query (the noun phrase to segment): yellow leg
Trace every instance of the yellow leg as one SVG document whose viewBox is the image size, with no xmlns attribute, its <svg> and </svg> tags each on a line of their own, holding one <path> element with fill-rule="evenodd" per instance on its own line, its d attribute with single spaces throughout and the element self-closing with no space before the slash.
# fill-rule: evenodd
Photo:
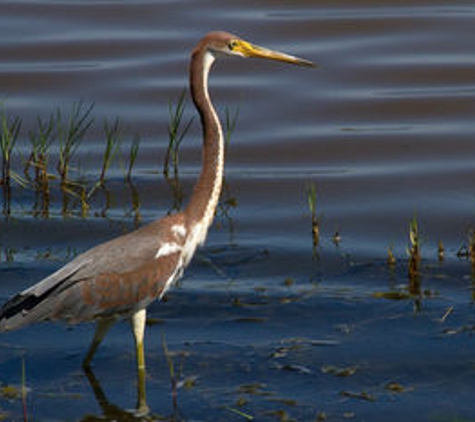
<svg viewBox="0 0 475 422">
<path fill-rule="evenodd" d="M 96 329 L 94 336 L 86 356 L 84 359 L 82 364 L 84 368 L 88 368 L 91 362 L 98 347 L 107 333 L 111 327 L 117 320 L 114 318 L 109 318 L 105 319 L 101 319 L 97 320 Z"/>
<path fill-rule="evenodd" d="M 146 309 L 141 309 L 131 316 L 131 321 L 132 329 L 134 336 L 136 348 L 137 370 L 137 414 L 148 414 L 149 410 L 146 401 L 146 375 L 144 349 L 144 335 L 146 319 Z"/>
</svg>

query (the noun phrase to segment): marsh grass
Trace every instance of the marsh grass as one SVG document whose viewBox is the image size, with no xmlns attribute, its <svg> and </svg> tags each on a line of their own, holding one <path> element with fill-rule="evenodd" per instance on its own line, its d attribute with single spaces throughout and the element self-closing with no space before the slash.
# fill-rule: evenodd
<svg viewBox="0 0 475 422">
<path fill-rule="evenodd" d="M 50 148 L 54 140 L 55 120 L 53 115 L 48 120 L 44 120 L 38 116 L 37 123 L 37 131 L 29 131 L 28 137 L 31 148 L 30 154 L 26 161 L 24 169 L 24 173 L 27 180 L 34 183 L 35 197 L 34 211 L 36 215 L 41 213 L 44 217 L 48 216 L 50 200 L 50 179 L 54 178 L 48 171 Z M 32 178 L 29 170 L 33 171 L 34 176 Z"/>
<path fill-rule="evenodd" d="M 414 299 L 415 310 L 421 310 L 421 277 L 420 273 L 421 253 L 421 246 L 419 224 L 416 216 L 414 215 L 409 225 L 409 238 L 408 253 L 409 257 L 408 262 L 408 274 L 409 284 L 408 288 L 410 294 Z"/>
<path fill-rule="evenodd" d="M 170 167 L 173 166 L 173 173 L 176 177 L 178 174 L 179 158 L 179 149 L 180 145 L 193 122 L 193 117 L 189 119 L 186 123 L 183 122 L 184 112 L 186 108 L 185 98 L 187 90 L 183 89 L 176 104 L 170 101 L 169 104 L 169 117 L 168 134 L 169 142 L 165 157 L 163 171 L 164 175 L 168 179 L 170 175 Z"/>
<path fill-rule="evenodd" d="M 232 114 L 230 110 L 226 105 L 225 110 L 225 146 L 227 147 L 229 146 L 232 135 L 234 133 L 237 123 L 239 115 L 239 108 L 238 106 Z"/>
<path fill-rule="evenodd" d="M 179 148 L 186 134 L 189 130 L 193 122 L 193 117 L 189 119 L 185 124 L 183 120 L 186 107 L 185 96 L 186 98 L 186 90 L 183 89 L 176 104 L 170 100 L 169 105 L 168 144 L 165 156 L 163 168 L 163 173 L 168 184 L 172 191 L 173 203 L 170 211 L 180 211 L 183 201 L 183 192 L 179 177 Z"/>
<path fill-rule="evenodd" d="M 103 186 L 105 183 L 106 173 L 110 166 L 114 157 L 117 153 L 119 149 L 122 142 L 122 137 L 123 129 L 122 124 L 119 118 L 116 118 L 111 124 L 106 120 L 104 123 L 104 130 L 106 138 L 106 143 L 104 152 L 103 157 L 102 167 L 98 183 Z"/>
<path fill-rule="evenodd" d="M 315 184 L 312 184 L 307 190 L 307 200 L 311 216 L 311 226 L 312 240 L 314 251 L 319 246 L 320 238 L 320 219 L 317 215 L 316 210 L 317 192 Z"/>
<path fill-rule="evenodd" d="M 126 216 L 132 216 L 133 218 L 134 225 L 137 229 L 142 219 L 140 208 L 141 205 L 139 192 L 135 186 L 131 181 L 127 181 L 130 190 L 131 200 L 131 207 L 129 211 L 127 211 Z"/>
<path fill-rule="evenodd" d="M 129 151 L 127 163 L 127 168 L 125 178 L 127 182 L 130 182 L 132 178 L 132 174 L 133 168 L 136 162 L 140 145 L 140 137 L 136 136 L 135 136 L 130 146 Z"/>
<path fill-rule="evenodd" d="M 122 141 L 122 133 L 123 131 L 122 124 L 119 118 L 117 118 L 111 123 L 105 119 L 103 128 L 105 136 L 105 146 L 103 154 L 100 174 L 98 179 L 92 188 L 87 191 L 87 181 L 79 187 L 79 193 L 81 208 L 81 213 L 83 217 L 87 216 L 88 211 L 90 207 L 89 202 L 90 198 L 99 190 L 103 193 L 104 199 L 104 205 L 101 211 L 98 215 L 102 217 L 106 217 L 108 211 L 111 206 L 111 193 L 106 187 L 106 174 L 110 167 L 114 158 L 119 152 Z"/>
<path fill-rule="evenodd" d="M 12 170 L 12 165 L 13 151 L 18 139 L 19 132 L 21 127 L 21 120 L 17 117 L 10 119 L 7 117 L 4 111 L 1 112 L 1 129 L 0 146 L 2 157 L 2 185 L 10 185 L 11 178 L 16 179 L 18 176 Z"/>
<path fill-rule="evenodd" d="M 83 141 L 93 127 L 95 119 L 92 114 L 94 105 L 80 101 L 73 104 L 68 112 L 58 109 L 48 118 L 37 117 L 36 127 L 28 131 L 27 153 L 22 157 L 14 151 L 19 137 L 22 123 L 19 117 L 8 117 L 4 109 L 0 111 L 0 151 L 2 155 L 2 173 L 1 182 L 3 190 L 3 213 L 9 216 L 11 212 L 11 185 L 13 181 L 33 191 L 34 197 L 32 212 L 34 216 L 49 217 L 53 201 L 61 197 L 60 213 L 65 216 L 76 212 L 83 217 L 87 216 L 92 204 L 97 200 L 98 187 L 105 188 L 108 173 L 117 157 L 124 172 L 124 179 L 132 188 L 132 209 L 138 222 L 140 218 L 138 211 L 140 203 L 138 192 L 131 184 L 134 168 L 139 154 L 140 142 L 139 136 L 135 136 L 129 146 L 127 152 L 123 152 L 124 129 L 121 119 L 107 120 L 103 123 L 104 145 L 102 159 L 96 180 L 92 181 L 90 177 L 81 173 L 77 156 Z M 180 93 L 177 102 L 169 102 L 168 143 L 163 169 L 166 181 L 172 189 L 173 203 L 171 210 L 181 210 L 183 195 L 179 177 L 179 148 L 193 122 L 193 118 L 185 120 L 185 105 L 186 89 Z M 230 209 L 237 205 L 237 201 L 226 184 L 220 202 L 219 214 L 227 221 L 231 222 Z M 225 112 L 225 135 L 227 147 L 236 126 L 239 113 L 239 108 L 232 112 L 226 107 Z M 22 160 L 24 179 L 14 170 L 13 161 L 15 155 L 15 161 Z M 104 209 L 108 209 L 112 201 L 109 195 L 104 195 L 106 203 L 101 216 L 105 214 Z M 60 197 L 54 190 L 60 187 Z"/>
<path fill-rule="evenodd" d="M 31 147 L 31 151 L 29 156 L 26 161 L 24 169 L 25 176 L 28 180 L 32 179 L 29 173 L 30 169 L 32 169 L 34 173 L 34 180 L 41 189 L 45 182 L 47 187 L 48 163 L 50 148 L 54 140 L 55 132 L 55 120 L 54 116 L 50 116 L 49 120 L 45 120 L 40 117 L 37 118 L 37 131 L 29 130 L 28 137 Z"/>
<path fill-rule="evenodd" d="M 93 124 L 94 120 L 91 115 L 94 105 L 93 103 L 87 106 L 82 101 L 73 104 L 69 116 L 64 117 L 59 109 L 56 114 L 57 136 L 59 144 L 59 152 L 57 168 L 61 183 L 61 187 L 64 189 L 71 184 L 69 177 L 69 173 L 72 160 L 86 132 L 90 129 Z"/>
<path fill-rule="evenodd" d="M 419 226 L 416 216 L 414 216 L 410 223 L 409 228 L 409 244 L 408 248 L 409 262 L 409 274 L 410 278 L 416 277 L 419 273 L 420 269 L 421 253 L 420 249 L 421 247 L 420 243 Z"/>
<path fill-rule="evenodd" d="M 2 109 L 0 117 L 1 122 L 0 147 L 2 158 L 2 177 L 1 181 L 3 192 L 3 210 L 5 215 L 10 215 L 11 211 L 11 181 L 12 179 L 24 187 L 25 183 L 17 173 L 13 171 L 12 166 L 13 151 L 18 139 L 19 132 L 21 127 L 21 122 L 19 118 L 9 119 L 6 114 L 4 109 Z"/>
<path fill-rule="evenodd" d="M 439 262 L 441 262 L 444 260 L 445 256 L 445 249 L 442 241 L 440 239 L 438 242 L 437 249 L 437 253 Z"/>
<path fill-rule="evenodd" d="M 394 253 L 393 248 L 391 245 L 387 250 L 387 263 L 388 267 L 392 270 L 394 269 L 397 262 L 397 260 Z"/>
<path fill-rule="evenodd" d="M 28 131 L 26 156 L 22 157 L 14 151 L 19 140 L 22 123 L 19 117 L 8 117 L 4 109 L 0 111 L 0 150 L 2 158 L 2 172 L 1 183 L 3 191 L 3 213 L 9 216 L 11 212 L 11 186 L 13 180 L 23 187 L 31 189 L 34 193 L 34 200 L 32 210 L 34 216 L 49 217 L 53 187 L 59 185 L 62 195 L 61 213 L 65 216 L 77 211 L 81 216 L 86 217 L 96 188 L 105 184 L 107 173 L 120 149 L 123 137 L 123 125 L 119 118 L 104 123 L 105 146 L 98 178 L 94 183 L 81 171 L 76 156 L 83 140 L 95 122 L 92 113 L 94 104 L 87 105 L 83 102 L 73 103 L 69 113 L 65 114 L 59 109 L 48 118 L 37 117 L 35 128 Z M 130 182 L 139 147 L 139 138 L 135 137 L 130 148 L 125 179 Z M 22 159 L 24 179 L 13 169 L 14 155 L 16 162 Z M 55 160 L 55 171 L 51 172 L 50 163 Z M 74 177 L 70 174 L 73 167 L 75 171 Z"/>
</svg>

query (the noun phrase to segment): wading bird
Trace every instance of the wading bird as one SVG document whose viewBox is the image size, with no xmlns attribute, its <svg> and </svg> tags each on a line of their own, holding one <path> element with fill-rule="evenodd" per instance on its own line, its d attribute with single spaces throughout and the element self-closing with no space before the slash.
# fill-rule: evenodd
<svg viewBox="0 0 475 422">
<path fill-rule="evenodd" d="M 190 70 L 190 87 L 193 100 L 201 119 L 203 134 L 203 167 L 189 202 L 184 211 L 161 218 L 134 231 L 97 246 L 81 254 L 63 267 L 33 286 L 21 292 L 5 303 L 0 312 L 0 331 L 14 330 L 35 322 L 47 320 L 62 320 L 72 323 L 97 321 L 96 330 L 91 344 L 83 363 L 84 367 L 88 367 L 99 345 L 109 329 L 119 318 L 130 319 L 135 340 L 138 372 L 144 384 L 145 364 L 143 341 L 146 318 L 146 307 L 156 299 L 160 299 L 171 285 L 180 277 L 192 258 L 197 247 L 204 243 L 208 229 L 212 222 L 221 191 L 224 162 L 223 135 L 221 125 L 208 93 L 208 74 L 216 58 L 227 56 L 263 58 L 306 66 L 313 66 L 312 62 L 289 55 L 256 46 L 228 33 L 222 32 L 212 32 L 205 36 L 192 51 Z"/>
</svg>

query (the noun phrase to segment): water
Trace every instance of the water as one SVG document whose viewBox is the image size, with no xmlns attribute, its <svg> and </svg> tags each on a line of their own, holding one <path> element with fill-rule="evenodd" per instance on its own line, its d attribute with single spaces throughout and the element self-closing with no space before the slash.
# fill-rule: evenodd
<svg viewBox="0 0 475 422">
<path fill-rule="evenodd" d="M 315 61 L 320 67 L 314 70 L 257 61 L 229 60 L 217 63 L 211 78 L 211 93 L 219 111 L 239 111 L 227 156 L 226 181 L 229 195 L 236 203 L 227 219 L 221 211 L 203 247 L 178 287 L 169 293 L 165 302 L 151 305 L 146 342 L 148 402 L 155 420 L 245 420 L 248 414 L 258 420 L 366 420 L 456 421 L 474 419 L 473 274 L 470 262 L 456 256 L 475 227 L 473 179 L 475 175 L 475 57 L 475 7 L 472 2 L 356 2 L 350 0 L 334 2 L 160 2 L 53 2 L 23 1 L 2 3 L 0 51 L 0 96 L 9 115 L 21 117 L 24 140 L 38 117 L 69 110 L 74 102 L 94 103 L 95 126 L 77 152 L 81 175 L 92 180 L 97 175 L 103 148 L 103 119 L 122 118 L 126 145 L 138 133 L 141 144 L 133 179 L 140 206 L 132 207 L 133 190 L 123 182 L 123 171 L 116 162 L 109 174 L 110 205 L 98 194 L 87 217 L 62 217 L 60 194 L 56 191 L 49 219 L 32 216 L 33 193 L 14 186 L 11 218 L 3 219 L 0 240 L 2 248 L 0 295 L 2 300 L 49 274 L 77 253 L 134 227 L 137 218 L 146 223 L 171 209 L 174 195 L 160 174 L 167 143 L 168 106 L 187 85 L 188 53 L 202 35 L 215 28 L 234 32 L 254 42 Z M 0 337 L 0 386 L 20 389 L 22 358 L 26 367 L 28 420 L 124 420 L 126 410 L 134 407 L 136 387 L 132 339 L 126 322 L 113 329 L 94 361 L 95 384 L 79 368 L 94 327 L 42 324 Z M 416 214 L 422 240 L 421 296 L 392 301 L 380 297 L 408 291 L 407 255 L 409 223 Z M 180 178 L 186 198 L 199 171 L 200 129 L 196 119 L 181 148 Z M 316 210 L 320 220 L 320 246 L 313 250 L 306 190 L 314 184 L 317 192 Z M 1 391 L 0 414 L 7 420 L 22 420 L 22 401 Z M 187 380 L 173 406 L 169 367 L 163 349 L 165 343 L 171 353 L 179 381 Z M 388 246 L 398 259 L 393 269 L 386 264 Z M 445 260 L 438 262 L 438 241 L 444 244 Z M 195 114 L 188 100 L 185 120 Z M 336 231 L 342 239 L 337 246 L 332 242 Z"/>
</svg>

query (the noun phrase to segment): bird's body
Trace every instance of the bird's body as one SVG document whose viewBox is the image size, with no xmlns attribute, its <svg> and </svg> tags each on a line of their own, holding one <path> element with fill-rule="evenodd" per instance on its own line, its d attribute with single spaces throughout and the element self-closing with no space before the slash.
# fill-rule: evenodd
<svg viewBox="0 0 475 422">
<path fill-rule="evenodd" d="M 119 237 L 88 250 L 48 277 L 10 300 L 2 309 L 1 331 L 16 329 L 33 322 L 58 319 L 73 323 L 89 321 L 116 316 L 130 316 L 157 298 L 161 297 L 170 284 L 177 279 L 190 257 L 183 251 L 186 238 L 186 227 L 182 213 L 155 221 L 137 230 Z"/>
<path fill-rule="evenodd" d="M 31 323 L 47 320 L 64 320 L 71 323 L 97 320 L 96 334 L 83 364 L 89 364 L 99 344 L 111 325 L 122 316 L 131 320 L 136 343 L 138 368 L 143 374 L 145 363 L 143 352 L 143 337 L 145 325 L 145 309 L 154 300 L 162 297 L 166 291 L 181 275 L 184 269 L 190 262 L 197 247 L 204 243 L 208 229 L 212 222 L 221 190 L 224 162 L 224 142 L 220 122 L 211 102 L 208 91 L 208 75 L 215 58 L 226 55 L 244 57 L 259 57 L 308 66 L 313 63 L 295 57 L 258 47 L 225 32 L 212 32 L 203 38 L 192 52 L 190 68 L 190 87 L 193 100 L 200 115 L 203 131 L 203 164 L 201 173 L 187 207 L 182 212 L 162 218 L 134 231 L 97 246 L 83 253 L 51 275 L 7 301 L 0 312 L 0 332 L 20 328 Z"/>
</svg>

